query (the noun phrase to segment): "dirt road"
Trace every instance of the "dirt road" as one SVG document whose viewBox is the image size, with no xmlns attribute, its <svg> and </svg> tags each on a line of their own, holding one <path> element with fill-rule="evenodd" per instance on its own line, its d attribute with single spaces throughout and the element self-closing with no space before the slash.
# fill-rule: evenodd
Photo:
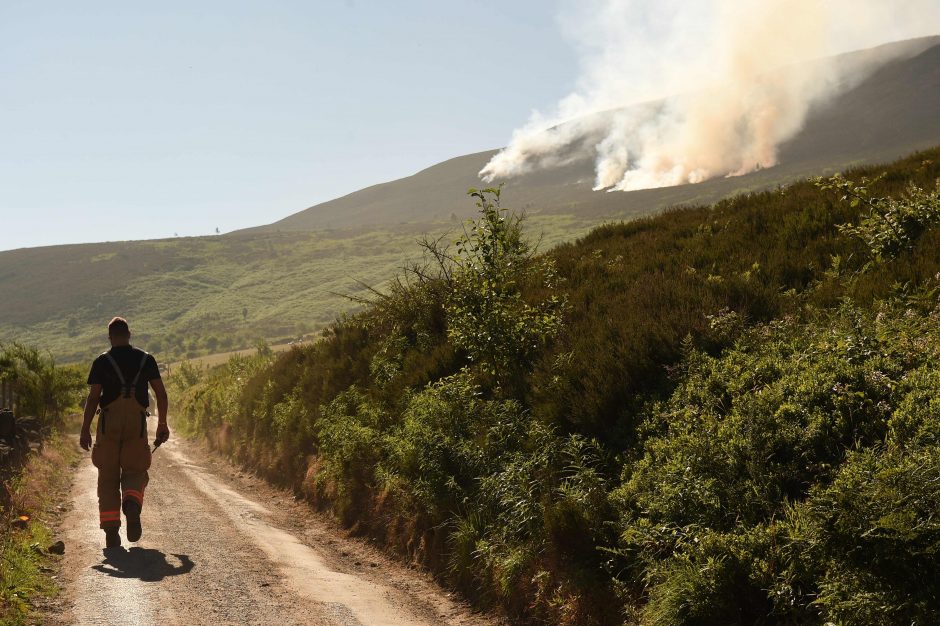
<svg viewBox="0 0 940 626">
<path fill-rule="evenodd" d="M 207 454 L 198 445 L 173 440 L 156 451 L 143 516 L 144 535 L 136 545 L 125 541 L 122 548 L 103 550 L 103 533 L 97 528 L 96 471 L 87 458 L 78 470 L 72 492 L 74 498 L 61 530 L 67 548 L 59 580 L 65 591 L 43 623 L 131 625 L 176 624 L 232 624 L 397 625 L 446 624 L 477 626 L 495 623 L 458 603 L 425 576 L 389 561 L 366 542 L 344 538 L 334 525 L 285 494 Z"/>
</svg>

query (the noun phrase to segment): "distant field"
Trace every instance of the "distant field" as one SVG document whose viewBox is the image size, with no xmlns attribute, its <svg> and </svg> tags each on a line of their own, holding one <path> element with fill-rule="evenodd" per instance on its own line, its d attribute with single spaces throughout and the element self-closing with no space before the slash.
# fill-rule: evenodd
<svg viewBox="0 0 940 626">
<path fill-rule="evenodd" d="M 364 295 L 364 284 L 380 288 L 407 264 L 422 258 L 417 239 L 426 233 L 433 237 L 458 230 L 460 223 L 412 225 L 377 230 L 240 234 L 226 236 L 64 246 L 0 252 L 0 301 L 4 306 L 0 324 L 0 342 L 19 341 L 42 347 L 66 362 L 87 359 L 107 347 L 105 324 L 115 314 L 129 317 L 136 343 L 167 362 L 248 348 L 261 338 L 272 344 L 284 344 L 316 331 L 356 306 L 346 295 Z M 584 234 L 599 221 L 555 215 L 531 217 L 529 231 L 542 235 L 544 247 Z"/>
<path fill-rule="evenodd" d="M 234 356 L 247 356 L 256 353 L 259 348 L 253 347 L 244 349 L 206 355 L 169 363 L 161 364 L 161 368 L 167 368 L 171 371 L 182 363 L 187 363 L 194 366 L 204 368 L 212 368 L 227 362 Z M 273 352 L 278 353 L 286 351 L 297 345 L 304 345 L 305 341 L 279 344 L 269 346 Z"/>
</svg>

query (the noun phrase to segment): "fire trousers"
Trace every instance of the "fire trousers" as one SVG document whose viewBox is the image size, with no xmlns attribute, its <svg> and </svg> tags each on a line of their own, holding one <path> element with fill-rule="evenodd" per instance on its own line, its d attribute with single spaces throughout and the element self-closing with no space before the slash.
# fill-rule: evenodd
<svg viewBox="0 0 940 626">
<path fill-rule="evenodd" d="M 130 498 L 142 506 L 145 487 L 149 480 L 148 471 L 151 460 L 146 421 L 146 410 L 134 398 L 122 396 L 102 409 L 98 419 L 95 441 L 92 451 L 92 462 L 98 469 L 98 495 L 100 519 L 100 527 L 104 529 L 120 527 L 121 504 Z"/>
</svg>

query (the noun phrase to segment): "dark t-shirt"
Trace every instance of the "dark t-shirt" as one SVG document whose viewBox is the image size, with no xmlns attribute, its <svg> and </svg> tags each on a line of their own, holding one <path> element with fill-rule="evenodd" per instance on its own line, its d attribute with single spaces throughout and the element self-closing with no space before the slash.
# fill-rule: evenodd
<svg viewBox="0 0 940 626">
<path fill-rule="evenodd" d="M 102 394 L 100 400 L 100 406 L 105 407 L 118 398 L 121 394 L 121 382 L 110 361 L 103 353 L 93 363 L 88 378 L 88 385 L 97 384 L 102 385 Z M 124 377 L 126 384 L 130 385 L 136 376 L 145 352 L 131 346 L 115 346 L 108 351 L 117 363 Z M 148 387 L 148 381 L 161 378 L 156 359 L 152 355 L 148 355 L 138 378 L 135 390 L 135 395 L 138 402 L 145 407 L 149 406 Z"/>
</svg>

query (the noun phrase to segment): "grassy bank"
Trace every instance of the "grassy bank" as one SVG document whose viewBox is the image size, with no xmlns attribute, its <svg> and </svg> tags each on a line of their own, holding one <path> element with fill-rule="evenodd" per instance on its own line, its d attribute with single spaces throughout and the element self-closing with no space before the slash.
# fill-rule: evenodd
<svg viewBox="0 0 940 626">
<path fill-rule="evenodd" d="M 18 624 L 36 623 L 39 619 L 35 612 L 35 606 L 41 599 L 53 597 L 59 590 L 50 576 L 55 568 L 57 556 L 50 554 L 48 549 L 56 540 L 53 529 L 61 504 L 67 499 L 72 470 L 80 458 L 71 437 L 57 432 L 50 437 L 40 450 L 31 454 L 20 473 L 6 483 L 7 496 L 2 511 L 3 530 L 0 534 L 0 623 L 13 625 Z"/>
<path fill-rule="evenodd" d="M 185 428 L 203 434 L 243 463 L 331 508 L 342 520 L 430 569 L 480 604 L 500 606 L 520 621 L 556 623 L 732 624 L 931 623 L 939 619 L 936 510 L 940 507 L 940 311 L 939 149 L 875 169 L 858 170 L 820 185 L 813 181 L 595 230 L 578 241 L 535 256 L 512 217 L 493 204 L 494 194 L 480 193 L 481 217 L 455 249 L 428 249 L 431 261 L 360 313 L 332 324 L 321 341 L 277 356 L 264 351 L 207 373 L 187 367 L 176 380 Z"/>
<path fill-rule="evenodd" d="M 75 367 L 60 367 L 51 356 L 34 347 L 14 343 L 0 346 L 0 380 L 9 394 L 11 390 L 16 400 L 0 414 L 0 548 L 0 621 L 9 624 L 30 623 L 33 602 L 57 591 L 46 570 L 52 561 L 48 548 L 53 542 L 50 525 L 69 483 L 69 468 L 77 461 L 77 453 L 61 434 L 65 415 L 75 410 L 84 384 L 83 372 Z"/>
</svg>

